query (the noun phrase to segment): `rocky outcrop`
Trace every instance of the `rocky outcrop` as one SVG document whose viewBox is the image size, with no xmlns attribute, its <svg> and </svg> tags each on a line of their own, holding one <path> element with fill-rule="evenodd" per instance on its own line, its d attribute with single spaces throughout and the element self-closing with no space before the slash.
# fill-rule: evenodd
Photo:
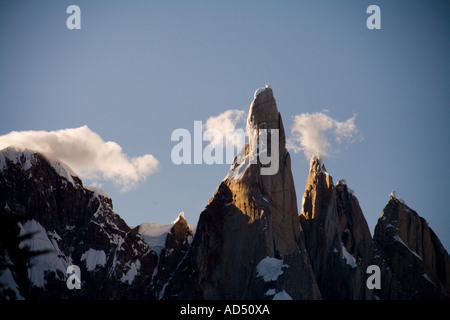
<svg viewBox="0 0 450 320">
<path fill-rule="evenodd" d="M 369 228 L 360 208 L 358 201 L 343 180 L 334 185 L 332 177 L 328 174 L 320 158 L 316 157 L 311 160 L 309 176 L 306 185 L 302 203 L 302 210 L 300 216 L 300 222 L 305 235 L 306 248 L 322 295 L 325 299 L 374 299 L 374 293 L 366 287 L 367 266 L 372 264 L 375 252 L 375 247 L 370 234 Z"/>
<path fill-rule="evenodd" d="M 383 255 L 392 272 L 394 280 L 387 278 L 385 282 L 388 287 L 393 281 L 398 290 L 384 289 L 384 299 L 450 299 L 450 260 L 447 252 L 436 235 L 426 221 L 392 193 L 390 198 L 375 228 L 374 239 L 377 246 Z"/>
<path fill-rule="evenodd" d="M 195 237 L 187 255 L 180 265 L 176 274 L 168 284 L 164 297 L 169 299 L 178 298 L 211 299 L 270 299 L 282 292 L 295 299 L 319 299 L 320 295 L 309 261 L 300 232 L 295 190 L 290 165 L 290 157 L 285 146 L 285 134 L 281 118 L 271 88 L 265 88 L 255 93 L 255 98 L 251 105 L 247 123 L 249 142 L 235 159 L 229 172 L 200 216 Z M 277 150 L 267 150 L 280 154 L 277 160 L 278 172 L 272 175 L 260 174 L 264 167 L 259 160 L 261 153 L 265 151 L 259 142 L 264 130 L 277 129 L 279 134 L 276 146 Z M 281 267 L 277 277 L 264 277 L 264 267 L 267 260 Z M 267 131 L 269 136 L 267 146 L 271 146 L 272 131 Z"/>
<path fill-rule="evenodd" d="M 38 299 L 55 299 L 68 298 L 101 299 L 140 298 L 150 284 L 152 272 L 157 263 L 156 254 L 146 244 L 138 233 L 130 229 L 127 225 L 113 210 L 111 199 L 102 190 L 84 187 L 81 180 L 65 165 L 48 159 L 39 153 L 10 147 L 0 151 L 0 219 L 13 215 L 18 218 L 21 233 L 34 233 L 33 238 L 22 241 L 21 246 L 29 246 L 33 250 L 48 250 L 49 253 L 33 257 L 27 266 L 18 265 L 8 252 L 4 252 L 2 259 L 10 259 L 12 265 L 9 271 L 2 275 L 10 278 L 3 280 L 15 287 L 15 298 Z M 67 275 L 66 270 L 69 265 L 76 265 L 80 267 L 81 275 L 81 290 L 69 290 L 66 286 Z"/>
<path fill-rule="evenodd" d="M 161 250 L 160 257 L 152 284 L 152 290 L 156 298 L 160 299 L 164 293 L 166 288 L 165 286 L 174 275 L 180 262 L 181 262 L 186 255 L 193 237 L 193 233 L 191 228 L 185 219 L 183 213 L 181 213 L 176 220 L 167 234 L 163 249 Z"/>
<path fill-rule="evenodd" d="M 356 197 L 343 179 L 334 186 L 332 177 L 328 174 L 321 160 L 316 157 L 311 160 L 310 171 L 306 185 L 302 203 L 302 210 L 299 218 L 305 237 L 306 247 L 323 299 L 449 299 L 449 256 L 437 237 L 423 218 L 400 200 L 392 196 L 376 226 L 373 239 Z M 366 282 L 369 275 L 367 268 L 372 265 L 380 267 L 380 289 L 368 289 Z"/>
</svg>

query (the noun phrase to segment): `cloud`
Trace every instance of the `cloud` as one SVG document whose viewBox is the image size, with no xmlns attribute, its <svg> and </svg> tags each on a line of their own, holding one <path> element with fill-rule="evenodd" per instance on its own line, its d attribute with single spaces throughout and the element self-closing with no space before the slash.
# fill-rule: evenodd
<svg viewBox="0 0 450 320">
<path fill-rule="evenodd" d="M 210 136 L 214 135 L 214 130 L 220 132 L 225 139 L 225 143 L 240 147 L 243 145 L 242 141 L 245 141 L 245 130 L 236 128 L 239 122 L 244 119 L 244 110 L 234 110 L 228 110 L 216 116 L 209 117 L 204 126 L 207 131 L 205 133 L 205 137 L 211 138 Z M 216 145 L 223 144 L 224 141 L 213 139 L 210 143 Z M 227 134 L 227 130 L 232 130 L 235 135 Z M 237 139 L 233 139 L 236 135 Z"/>
<path fill-rule="evenodd" d="M 291 131 L 292 137 L 288 140 L 287 147 L 297 153 L 303 151 L 307 159 L 309 159 L 314 156 L 321 157 L 329 156 L 338 151 L 336 146 L 345 142 L 350 143 L 363 139 L 355 124 L 356 115 L 355 114 L 350 118 L 342 122 L 333 119 L 324 112 L 318 112 L 316 113 L 305 113 L 294 116 L 293 125 Z"/>
<path fill-rule="evenodd" d="M 143 181 L 151 174 L 157 170 L 159 163 L 157 159 L 149 153 L 139 157 L 129 157 L 123 153 L 121 146 L 115 142 L 111 141 L 104 141 L 101 136 L 90 129 L 86 125 L 78 128 L 71 128 L 54 131 L 14 131 L 0 137 L 0 149 L 13 145 L 18 147 L 31 149 L 42 153 L 50 158 L 62 161 L 68 165 L 83 178 L 94 180 L 94 184 L 98 184 L 98 180 L 102 179 L 111 181 L 120 186 L 122 192 L 128 191 L 135 187 L 138 182 Z"/>
</svg>

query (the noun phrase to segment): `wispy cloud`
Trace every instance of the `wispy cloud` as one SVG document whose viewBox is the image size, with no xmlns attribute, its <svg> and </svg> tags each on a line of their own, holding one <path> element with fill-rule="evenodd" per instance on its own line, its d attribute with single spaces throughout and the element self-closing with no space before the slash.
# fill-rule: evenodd
<svg viewBox="0 0 450 320">
<path fill-rule="evenodd" d="M 358 129 L 355 124 L 356 113 L 350 118 L 342 122 L 334 119 L 327 115 L 326 112 L 306 113 L 294 116 L 291 132 L 292 136 L 288 141 L 288 147 L 296 153 L 303 152 L 308 160 L 313 156 L 322 157 L 330 156 L 339 150 L 338 145 L 345 143 L 352 143 L 362 139 L 362 135 L 360 135 Z"/>
<path fill-rule="evenodd" d="M 120 186 L 123 193 L 134 188 L 138 182 L 143 181 L 151 174 L 157 170 L 159 163 L 157 159 L 151 154 L 147 154 L 137 157 L 129 157 L 123 152 L 122 148 L 118 143 L 111 141 L 104 141 L 101 136 L 93 131 L 85 125 L 78 128 L 71 128 L 54 131 L 14 131 L 0 137 L 0 149 L 13 145 L 18 147 L 31 149 L 42 153 L 50 158 L 60 160 L 68 165 L 83 178 L 87 178 L 98 184 L 100 180 L 108 180 Z"/>
<path fill-rule="evenodd" d="M 214 140 L 210 142 L 216 145 L 220 144 L 224 145 L 229 144 L 241 147 L 242 143 L 245 139 L 245 130 L 236 131 L 238 125 L 244 118 L 244 111 L 242 110 L 231 109 L 226 111 L 222 113 L 217 116 L 212 116 L 205 122 L 204 128 L 208 131 L 208 129 L 213 136 L 214 134 L 214 130 L 218 130 L 222 135 L 226 141 L 222 141 Z M 227 135 L 227 130 L 234 131 L 235 135 Z M 208 132 L 204 135 L 209 138 Z M 236 135 L 237 139 L 234 139 Z"/>
</svg>

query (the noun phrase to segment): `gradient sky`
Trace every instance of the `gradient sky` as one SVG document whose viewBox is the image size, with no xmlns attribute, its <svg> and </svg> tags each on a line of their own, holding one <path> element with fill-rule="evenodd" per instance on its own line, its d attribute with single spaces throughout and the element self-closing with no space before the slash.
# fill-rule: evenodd
<svg viewBox="0 0 450 320">
<path fill-rule="evenodd" d="M 248 110 L 256 89 L 270 82 L 289 137 L 294 115 L 328 110 L 327 114 L 334 119 L 344 121 L 356 114 L 355 123 L 363 139 L 353 143 L 339 146 L 339 152 L 325 159 L 325 166 L 335 181 L 344 177 L 357 196 L 372 232 L 392 189 L 413 209 L 426 219 L 448 250 L 450 246 L 449 178 L 450 148 L 450 1 L 139 1 L 2 1 L 0 7 L 0 136 L 13 131 L 77 128 L 86 125 L 106 141 L 115 141 L 130 158 L 152 153 L 160 162 L 159 170 L 126 194 L 110 181 L 84 181 L 100 183 L 113 200 L 115 210 L 131 227 L 147 220 L 168 224 L 183 210 L 188 223 L 195 225 L 199 215 L 228 171 L 230 165 L 173 165 L 170 155 L 175 142 L 169 140 L 174 129 L 185 128 L 193 132 L 194 120 L 205 121 L 229 109 Z M 310 164 L 304 154 L 291 152 L 293 173 L 300 205 Z M 81 7 L 81 30 L 68 30 L 66 9 L 71 3 Z M 381 7 L 381 30 L 368 30 L 366 9 L 371 3 Z"/>
</svg>

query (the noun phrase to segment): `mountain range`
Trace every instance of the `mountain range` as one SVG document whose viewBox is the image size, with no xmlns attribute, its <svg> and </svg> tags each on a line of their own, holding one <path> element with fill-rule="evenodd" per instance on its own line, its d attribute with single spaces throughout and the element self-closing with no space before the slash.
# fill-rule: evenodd
<svg viewBox="0 0 450 320">
<path fill-rule="evenodd" d="M 393 194 L 383 210 L 372 236 L 357 198 L 344 180 L 334 183 L 321 158 L 313 156 L 300 207 L 291 169 L 291 158 L 286 146 L 286 138 L 282 120 L 271 87 L 256 92 L 248 114 L 247 125 L 248 136 L 258 138 L 262 132 L 279 131 L 277 150 L 266 150 L 279 153 L 278 172 L 269 176 L 261 173 L 266 165 L 251 160 L 262 151 L 251 141 L 243 147 L 200 216 L 196 226 L 188 225 L 182 212 L 172 224 L 145 223 L 132 228 L 114 211 L 111 198 L 101 189 L 86 186 L 74 171 L 65 164 L 34 151 L 11 146 L 0 151 L 0 214 L 2 234 L 0 245 L 0 299 L 194 299 L 285 300 L 312 299 L 389 300 L 450 299 L 450 262 L 449 255 L 425 219 Z M 70 289 L 68 267 L 74 265 L 79 267 L 80 289 Z M 21 253 L 23 248 L 42 253 L 24 259 Z M 16 235 L 17 241 L 8 241 Z"/>
</svg>

